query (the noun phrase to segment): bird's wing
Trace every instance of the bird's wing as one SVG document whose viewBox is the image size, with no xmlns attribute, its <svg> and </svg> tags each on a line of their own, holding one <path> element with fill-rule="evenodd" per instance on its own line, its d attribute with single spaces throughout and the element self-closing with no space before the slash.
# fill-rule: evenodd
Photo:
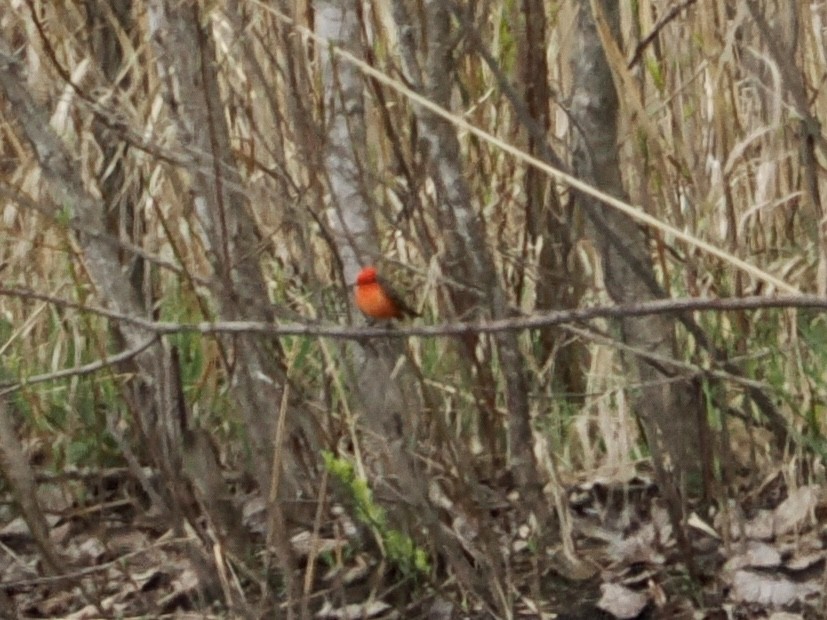
<svg viewBox="0 0 827 620">
<path fill-rule="evenodd" d="M 398 309 L 404 314 L 415 317 L 422 316 L 414 310 L 404 301 L 402 297 L 393 287 L 389 282 L 380 276 L 377 276 L 377 282 Z"/>
</svg>

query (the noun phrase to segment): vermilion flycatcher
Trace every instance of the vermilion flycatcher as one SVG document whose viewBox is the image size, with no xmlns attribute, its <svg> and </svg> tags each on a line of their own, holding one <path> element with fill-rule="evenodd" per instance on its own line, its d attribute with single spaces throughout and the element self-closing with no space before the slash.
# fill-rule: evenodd
<svg viewBox="0 0 827 620">
<path fill-rule="evenodd" d="M 372 266 L 365 266 L 358 275 L 355 286 L 355 303 L 362 313 L 371 318 L 378 319 L 402 319 L 405 315 L 414 316 L 420 315 L 409 307 L 395 290 L 382 278 L 378 275 L 376 269 Z"/>
</svg>

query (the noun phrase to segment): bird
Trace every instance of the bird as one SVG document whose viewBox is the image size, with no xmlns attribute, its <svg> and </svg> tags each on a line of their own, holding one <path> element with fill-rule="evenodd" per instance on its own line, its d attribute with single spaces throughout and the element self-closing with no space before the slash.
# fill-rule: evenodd
<svg viewBox="0 0 827 620">
<path fill-rule="evenodd" d="M 405 303 L 400 294 L 395 291 L 391 285 L 378 274 L 376 268 L 372 266 L 364 266 L 358 275 L 355 284 L 354 296 L 356 305 L 363 314 L 369 318 L 376 319 L 402 319 L 406 316 L 419 317 L 418 313 Z"/>
</svg>

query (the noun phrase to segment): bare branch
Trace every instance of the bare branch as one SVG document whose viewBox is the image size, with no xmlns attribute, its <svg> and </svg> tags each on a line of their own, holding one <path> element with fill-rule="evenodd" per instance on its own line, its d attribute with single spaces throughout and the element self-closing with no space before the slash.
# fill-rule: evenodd
<svg viewBox="0 0 827 620">
<path fill-rule="evenodd" d="M 686 0 L 673 6 L 668 12 L 664 14 L 658 22 L 646 36 L 642 38 L 636 47 L 631 59 L 629 61 L 627 67 L 631 69 L 638 63 L 645 50 L 658 36 L 663 28 L 680 14 L 685 9 L 693 4 L 698 0 Z"/>
<path fill-rule="evenodd" d="M 444 336 L 453 337 L 471 334 L 483 334 L 540 329 L 568 323 L 583 322 L 603 318 L 611 319 L 702 311 L 725 311 L 794 308 L 827 309 L 827 298 L 813 295 L 769 296 L 750 296 L 738 298 L 678 298 L 648 301 L 634 304 L 602 306 L 556 311 L 526 316 L 480 322 L 460 322 L 404 327 L 355 327 L 347 325 L 324 324 L 316 322 L 278 324 L 260 321 L 229 321 L 186 323 L 149 320 L 117 313 L 100 307 L 87 305 L 27 289 L 0 286 L 0 296 L 46 301 L 60 307 L 73 309 L 101 316 L 116 321 L 125 322 L 160 335 L 183 333 L 222 334 L 256 333 L 277 336 L 311 336 L 336 339 L 353 340 L 374 337 L 402 338 L 412 336 L 431 338 Z"/>
<path fill-rule="evenodd" d="M 63 379 L 71 377 L 88 375 L 104 368 L 118 364 L 139 354 L 157 341 L 158 336 L 154 335 L 139 345 L 121 352 L 87 364 L 54 372 L 31 376 L 19 382 L 0 383 L 0 396 L 30 385 Z"/>
</svg>

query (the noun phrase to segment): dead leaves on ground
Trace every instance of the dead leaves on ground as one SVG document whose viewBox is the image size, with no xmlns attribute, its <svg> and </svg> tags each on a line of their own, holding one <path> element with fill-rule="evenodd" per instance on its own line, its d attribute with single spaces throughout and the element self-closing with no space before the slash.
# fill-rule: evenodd
<svg viewBox="0 0 827 620">
<path fill-rule="evenodd" d="M 636 484 L 591 483 L 573 488 L 569 498 L 576 515 L 574 520 L 575 536 L 581 548 L 588 549 L 591 559 L 601 566 L 601 596 L 596 606 L 617 618 L 679 618 L 712 620 L 734 618 L 823 618 L 827 547 L 827 531 L 824 527 L 824 518 L 827 514 L 827 495 L 820 486 L 812 484 L 790 488 L 784 481 L 781 472 L 775 472 L 762 486 L 767 492 L 747 506 L 731 500 L 724 508 L 705 518 L 693 512 L 687 521 L 693 556 L 704 591 L 675 596 L 681 579 L 690 585 L 667 513 L 656 496 L 629 492 Z M 682 615 L 662 615 L 660 611 L 677 603 L 683 608 Z"/>
<path fill-rule="evenodd" d="M 778 471 L 751 493 L 709 514 L 691 513 L 686 526 L 703 591 L 694 590 L 677 546 L 672 525 L 653 485 L 639 474 L 622 480 L 602 479 L 571 486 L 567 492 L 575 554 L 558 549 L 537 550 L 532 539 L 538 524 L 518 524 L 513 500 L 497 505 L 496 537 L 504 561 L 512 568 L 506 582 L 516 618 L 590 617 L 707 620 L 761 618 L 788 620 L 822 617 L 827 566 L 827 496 L 817 484 L 790 485 Z M 62 575 L 47 577 L 25 522 L 8 512 L 0 530 L 0 601 L 13 601 L 21 617 L 93 618 L 144 614 L 181 616 L 204 609 L 202 571 L 193 548 L 208 549 L 203 533 L 190 530 L 178 537 L 158 526 L 158 522 L 123 500 L 82 509 L 64 506 L 62 515 L 48 517 L 51 539 L 66 561 Z M 321 619 L 428 617 L 447 619 L 488 617 L 484 608 L 466 599 L 464 612 L 461 593 L 451 594 L 450 575 L 439 597 L 423 588 L 422 600 L 401 610 L 381 594 L 394 588 L 392 573 L 379 556 L 360 545 L 358 528 L 338 505 L 334 507 L 320 530 L 297 529 L 288 540 L 304 572 L 312 557 L 316 567 L 309 583 L 313 617 Z M 243 567 L 224 556 L 217 542 L 211 550 L 225 573 L 218 599 L 226 604 L 254 594 L 261 585 L 243 575 Z M 237 498 L 245 526 L 253 537 L 263 538 L 263 501 L 254 496 Z"/>
</svg>

